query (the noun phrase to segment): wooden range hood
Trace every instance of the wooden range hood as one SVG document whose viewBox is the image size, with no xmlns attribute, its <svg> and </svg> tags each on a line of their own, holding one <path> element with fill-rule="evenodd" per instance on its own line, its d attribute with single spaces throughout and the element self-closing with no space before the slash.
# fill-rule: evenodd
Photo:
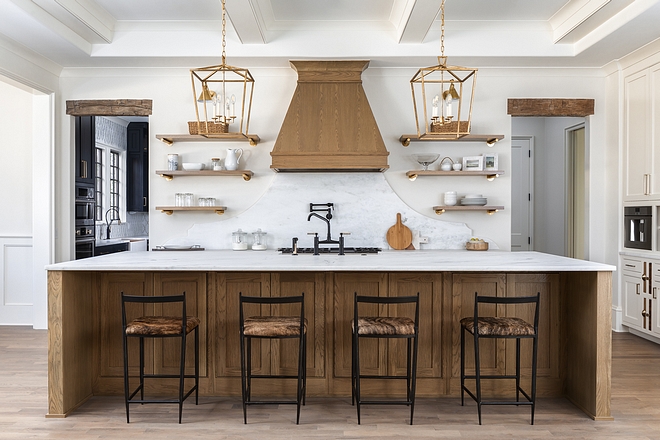
<svg viewBox="0 0 660 440">
<path fill-rule="evenodd" d="M 388 153 L 362 86 L 361 73 L 368 67 L 369 61 L 361 60 L 346 61 L 290 61 L 291 67 L 298 72 L 298 83 L 272 152 L 272 169 L 278 172 L 381 172 L 389 168 L 387 160 Z"/>
</svg>

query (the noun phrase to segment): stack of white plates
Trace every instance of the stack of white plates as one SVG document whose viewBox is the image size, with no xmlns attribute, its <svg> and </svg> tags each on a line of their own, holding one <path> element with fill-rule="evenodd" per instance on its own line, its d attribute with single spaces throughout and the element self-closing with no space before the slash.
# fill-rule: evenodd
<svg viewBox="0 0 660 440">
<path fill-rule="evenodd" d="M 487 204 L 487 199 L 480 194 L 470 194 L 460 199 L 460 204 L 464 206 L 483 206 Z"/>
</svg>

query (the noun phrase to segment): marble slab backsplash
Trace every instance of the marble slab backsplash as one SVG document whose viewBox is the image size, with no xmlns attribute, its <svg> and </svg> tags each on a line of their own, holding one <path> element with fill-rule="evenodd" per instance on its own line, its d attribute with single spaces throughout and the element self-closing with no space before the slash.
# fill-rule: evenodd
<svg viewBox="0 0 660 440">
<path fill-rule="evenodd" d="M 121 224 L 113 222 L 111 226 L 111 238 L 136 237 L 148 237 L 149 233 L 149 217 L 148 213 L 130 212 L 126 212 L 126 219 L 121 219 Z M 106 235 L 107 227 L 106 223 L 96 224 L 96 239 L 105 239 Z"/>
<path fill-rule="evenodd" d="M 266 240 L 269 249 L 291 246 L 293 236 L 299 238 L 298 247 L 313 247 L 313 237 L 306 234 L 316 231 L 321 239 L 325 239 L 327 232 L 326 222 L 313 217 L 308 221 L 309 203 L 334 203 L 333 217 L 331 221 L 332 240 L 337 240 L 340 232 L 350 232 L 345 241 L 346 247 L 378 247 L 389 249 L 386 237 L 387 230 L 396 223 L 396 213 L 401 213 L 403 224 L 413 231 L 413 235 L 428 237 L 428 242 L 415 247 L 423 249 L 463 249 L 473 232 L 465 223 L 449 222 L 425 216 L 408 207 L 394 192 L 381 173 L 328 173 L 324 174 L 308 173 L 276 174 L 271 185 L 260 199 L 249 209 L 237 216 L 215 222 L 195 224 L 188 230 L 186 236 L 169 239 L 164 245 L 199 245 L 207 249 L 232 249 L 231 233 L 239 229 L 250 234 L 248 244 L 253 239 L 251 234 L 259 228 L 267 233 Z M 491 248 L 498 248 L 491 241 Z"/>
</svg>

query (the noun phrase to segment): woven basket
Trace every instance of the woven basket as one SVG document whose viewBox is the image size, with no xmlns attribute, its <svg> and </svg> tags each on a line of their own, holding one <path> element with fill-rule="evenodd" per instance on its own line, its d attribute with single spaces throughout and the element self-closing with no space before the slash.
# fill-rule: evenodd
<svg viewBox="0 0 660 440">
<path fill-rule="evenodd" d="M 228 124 L 222 123 L 217 123 L 209 121 L 207 126 L 207 123 L 202 121 L 188 121 L 189 131 L 190 135 L 205 134 L 209 134 L 228 133 Z M 208 126 L 208 132 L 206 131 Z"/>
<path fill-rule="evenodd" d="M 467 242 L 466 243 L 466 248 L 467 250 L 478 251 L 487 251 L 489 247 L 488 242 L 480 241 L 469 241 Z"/>
<path fill-rule="evenodd" d="M 460 131 L 459 128 L 459 121 L 452 121 L 447 123 L 441 124 L 438 122 L 433 122 L 431 125 L 431 132 L 436 133 L 455 133 L 464 134 L 469 133 L 469 125 L 468 121 L 460 121 Z"/>
</svg>

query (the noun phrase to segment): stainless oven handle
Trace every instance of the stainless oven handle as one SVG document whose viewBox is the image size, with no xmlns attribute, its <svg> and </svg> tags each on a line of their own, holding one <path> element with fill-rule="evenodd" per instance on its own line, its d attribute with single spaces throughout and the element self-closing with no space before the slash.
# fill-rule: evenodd
<svg viewBox="0 0 660 440">
<path fill-rule="evenodd" d="M 640 241 L 643 242 L 645 241 L 645 234 L 644 229 L 645 221 L 644 219 L 640 219 L 639 222 L 639 229 Z"/>
</svg>

